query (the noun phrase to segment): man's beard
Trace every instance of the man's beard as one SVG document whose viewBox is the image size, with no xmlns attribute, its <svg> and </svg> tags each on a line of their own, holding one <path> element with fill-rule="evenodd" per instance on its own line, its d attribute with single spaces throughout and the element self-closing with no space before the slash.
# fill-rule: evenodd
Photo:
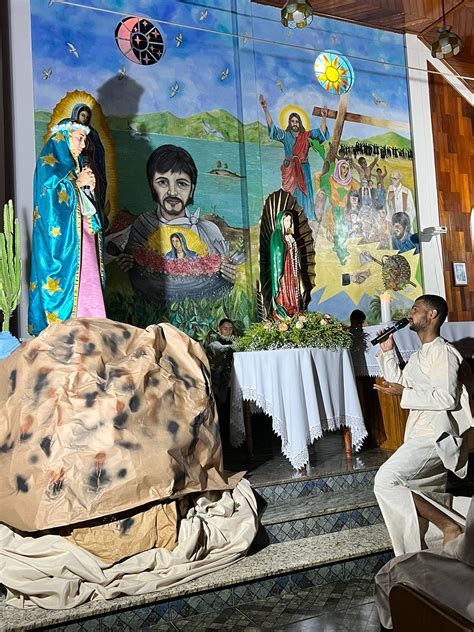
<svg viewBox="0 0 474 632">
<path fill-rule="evenodd" d="M 427 322 L 422 321 L 417 323 L 411 322 L 409 324 L 409 329 L 417 333 L 424 330 L 426 327 Z"/>
<path fill-rule="evenodd" d="M 165 211 L 170 214 L 181 214 L 185 207 L 183 200 L 177 197 L 166 197 L 160 204 Z M 166 204 L 170 202 L 174 202 L 174 204 Z"/>
</svg>

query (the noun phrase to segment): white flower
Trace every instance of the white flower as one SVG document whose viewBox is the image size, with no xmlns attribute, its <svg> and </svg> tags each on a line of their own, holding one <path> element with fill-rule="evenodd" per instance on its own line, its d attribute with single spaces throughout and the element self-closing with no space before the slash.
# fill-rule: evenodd
<svg viewBox="0 0 474 632">
<path fill-rule="evenodd" d="M 295 328 L 299 329 L 303 329 L 304 325 L 304 322 L 300 320 L 298 320 L 295 324 Z"/>
</svg>

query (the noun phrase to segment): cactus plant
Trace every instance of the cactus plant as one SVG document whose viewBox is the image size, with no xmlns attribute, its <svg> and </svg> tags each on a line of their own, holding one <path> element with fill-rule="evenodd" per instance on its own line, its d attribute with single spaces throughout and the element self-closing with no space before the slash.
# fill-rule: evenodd
<svg viewBox="0 0 474 632">
<path fill-rule="evenodd" d="M 12 199 L 8 203 L 4 205 L 4 210 L 3 233 L 0 233 L 0 310 L 3 314 L 3 320 L 2 331 L 9 331 L 9 324 L 11 316 L 18 304 L 20 299 L 21 289 L 21 262 L 20 239 L 20 230 L 18 218 L 14 219 L 14 211 Z"/>
</svg>

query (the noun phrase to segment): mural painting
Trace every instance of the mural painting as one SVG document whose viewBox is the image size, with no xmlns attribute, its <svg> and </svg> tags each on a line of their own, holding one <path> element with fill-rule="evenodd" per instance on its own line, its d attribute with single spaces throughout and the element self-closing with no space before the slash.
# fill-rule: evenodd
<svg viewBox="0 0 474 632">
<path fill-rule="evenodd" d="M 379 295 L 388 288 L 392 294 L 393 317 L 401 316 L 421 290 L 414 183 L 402 38 L 394 34 L 318 18 L 318 25 L 293 34 L 270 18 L 274 10 L 245 1 L 236 13 L 233 0 L 206 1 L 200 7 L 183 2 L 161 2 L 123 0 L 119 15 L 79 5 L 71 6 L 31 0 L 35 83 L 35 122 L 38 156 L 44 135 L 63 115 L 85 120 L 91 129 L 81 163 L 91 167 L 97 184 L 95 198 L 105 223 L 106 308 L 108 317 L 140 326 L 167 320 L 202 341 L 221 318 L 232 318 L 242 330 L 257 318 L 256 304 L 264 303 L 267 316 L 279 318 L 301 309 L 322 310 L 346 321 L 355 307 L 365 310 L 369 322 L 379 321 Z M 92 12 L 94 28 L 86 31 L 80 26 Z M 279 191 L 284 193 L 286 208 L 274 206 Z M 272 244 L 273 258 L 264 259 Z"/>
</svg>

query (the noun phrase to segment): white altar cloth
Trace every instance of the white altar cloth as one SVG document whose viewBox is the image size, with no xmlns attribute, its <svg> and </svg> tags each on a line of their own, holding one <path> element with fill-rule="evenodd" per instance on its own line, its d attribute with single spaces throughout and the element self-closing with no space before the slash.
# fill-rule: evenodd
<svg viewBox="0 0 474 632">
<path fill-rule="evenodd" d="M 243 413 L 243 400 L 254 402 L 258 408 L 272 417 L 273 430 L 282 439 L 282 452 L 296 469 L 304 467 L 309 461 L 308 446 L 312 441 L 321 437 L 324 431 L 337 429 L 345 425 L 351 430 L 353 447 L 359 450 L 367 434 L 358 397 L 351 357 L 348 350 L 334 351 L 306 348 L 234 353 L 231 381 L 230 439 L 233 446 L 241 446 L 245 437 Z"/>
<path fill-rule="evenodd" d="M 389 325 L 375 325 L 354 331 L 355 341 L 352 356 L 356 376 L 381 376 L 381 371 L 375 356 L 381 346 L 371 344 L 370 340 L 376 337 L 378 331 Z M 463 322 L 446 322 L 442 325 L 440 335 L 455 346 L 464 358 L 474 357 L 474 322 L 470 321 Z M 407 326 L 394 334 L 394 340 L 400 356 L 404 361 L 408 361 L 409 358 L 421 345 L 418 335 Z M 365 335 L 365 343 L 362 337 L 360 331 Z"/>
</svg>

